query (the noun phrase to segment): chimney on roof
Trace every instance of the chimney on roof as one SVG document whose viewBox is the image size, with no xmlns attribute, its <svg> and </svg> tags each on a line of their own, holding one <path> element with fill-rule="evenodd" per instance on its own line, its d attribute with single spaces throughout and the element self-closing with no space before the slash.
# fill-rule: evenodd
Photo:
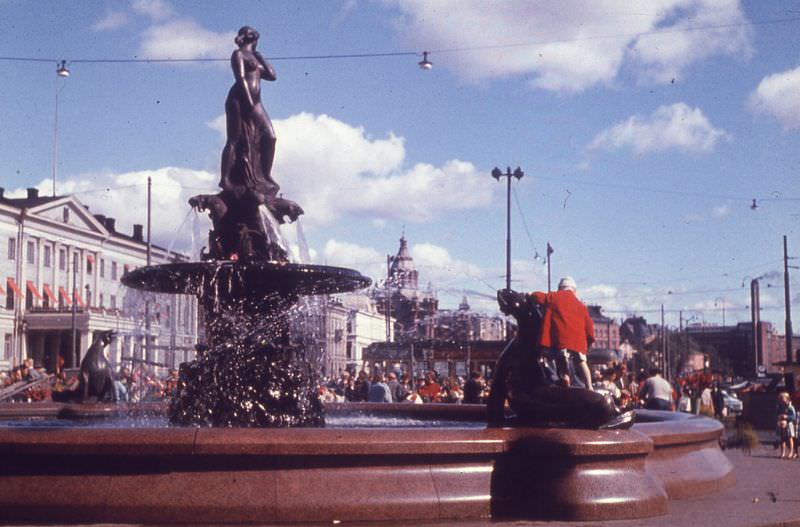
<svg viewBox="0 0 800 527">
<path fill-rule="evenodd" d="M 2 187 L 0 187 L 0 199 L 4 199 L 4 190 L 6 190 Z"/>
<path fill-rule="evenodd" d="M 114 233 L 116 232 L 115 227 L 115 218 L 107 217 L 105 220 L 104 224 L 106 228 L 109 232 Z"/>
<path fill-rule="evenodd" d="M 37 199 L 38 197 L 38 189 L 36 188 L 27 188 L 27 199 L 32 200 Z"/>
<path fill-rule="evenodd" d="M 104 226 L 105 226 L 106 216 L 102 214 L 95 214 L 93 215 L 96 220 Z"/>
<path fill-rule="evenodd" d="M 143 236 L 143 225 L 139 224 L 134 224 L 133 227 L 133 239 L 137 241 L 144 241 Z"/>
</svg>

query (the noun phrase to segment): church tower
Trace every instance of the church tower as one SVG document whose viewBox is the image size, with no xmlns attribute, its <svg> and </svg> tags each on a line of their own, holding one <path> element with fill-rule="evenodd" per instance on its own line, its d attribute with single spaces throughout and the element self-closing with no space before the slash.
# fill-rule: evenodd
<svg viewBox="0 0 800 527">
<path fill-rule="evenodd" d="M 390 280 L 393 282 L 394 286 L 402 290 L 410 290 L 414 291 L 418 289 L 418 272 L 415 268 L 413 261 L 408 249 L 407 241 L 403 234 L 400 239 L 400 246 L 397 254 L 392 260 L 389 271 Z"/>
</svg>

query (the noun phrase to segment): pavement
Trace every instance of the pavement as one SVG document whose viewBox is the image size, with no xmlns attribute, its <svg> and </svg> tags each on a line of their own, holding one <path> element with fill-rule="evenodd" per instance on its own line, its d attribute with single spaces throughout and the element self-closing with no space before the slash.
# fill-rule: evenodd
<svg viewBox="0 0 800 527">
<path fill-rule="evenodd" d="M 501 527 L 505 526 L 526 527 L 562 527 L 569 526 L 592 527 L 632 527 L 637 526 L 660 527 L 800 527 L 800 460 L 786 460 L 777 458 L 779 451 L 773 447 L 774 433 L 761 430 L 759 434 L 760 444 L 748 454 L 737 448 L 724 451 L 735 467 L 736 482 L 733 487 L 715 494 L 693 498 L 669 501 L 668 514 L 659 517 L 634 520 L 587 522 L 553 522 L 497 520 L 483 520 L 423 521 L 371 524 L 344 522 L 338 525 L 357 525 L 365 527 L 369 525 L 412 525 L 416 527 L 452 526 L 465 527 Z M 91 524 L 96 527 L 103 524 Z"/>
</svg>

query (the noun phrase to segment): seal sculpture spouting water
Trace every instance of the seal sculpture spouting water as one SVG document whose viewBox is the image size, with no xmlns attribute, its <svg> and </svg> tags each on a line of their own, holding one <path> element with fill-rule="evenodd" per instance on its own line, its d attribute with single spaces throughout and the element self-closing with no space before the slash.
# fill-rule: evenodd
<svg viewBox="0 0 800 527">
<path fill-rule="evenodd" d="M 115 394 L 112 367 L 104 351 L 116 336 L 115 330 L 108 330 L 97 333 L 91 345 L 80 363 L 79 382 L 77 389 L 60 392 L 53 392 L 53 401 L 69 401 L 85 403 L 112 400 Z"/>
</svg>

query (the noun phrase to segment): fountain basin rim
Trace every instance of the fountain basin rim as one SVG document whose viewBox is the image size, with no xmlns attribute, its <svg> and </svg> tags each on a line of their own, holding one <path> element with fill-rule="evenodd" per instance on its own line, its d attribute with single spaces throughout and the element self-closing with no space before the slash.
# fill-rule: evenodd
<svg viewBox="0 0 800 527">
<path fill-rule="evenodd" d="M 163 429 L 143 428 L 124 429 L 82 428 L 14 428 L 0 429 L 0 456 L 16 454 L 118 456 L 184 455 L 261 456 L 268 455 L 291 456 L 319 456 L 342 455 L 350 456 L 425 455 L 491 455 L 508 451 L 509 445 L 523 443 L 545 453 L 549 451 L 580 457 L 586 456 L 645 455 L 652 451 L 652 443 L 646 435 L 634 430 L 626 432 L 555 429 L 510 428 L 464 429 L 385 429 L 363 428 L 336 429 L 168 428 Z"/>
<path fill-rule="evenodd" d="M 273 261 L 243 261 L 221 260 L 219 261 L 187 262 L 178 262 L 147 266 L 127 272 L 120 278 L 123 284 L 132 288 L 167 294 L 200 294 L 203 283 L 211 283 L 222 273 L 237 273 L 246 278 L 248 286 L 263 292 L 277 291 L 299 295 L 331 294 L 353 291 L 371 285 L 371 279 L 352 269 L 333 266 Z"/>
</svg>

